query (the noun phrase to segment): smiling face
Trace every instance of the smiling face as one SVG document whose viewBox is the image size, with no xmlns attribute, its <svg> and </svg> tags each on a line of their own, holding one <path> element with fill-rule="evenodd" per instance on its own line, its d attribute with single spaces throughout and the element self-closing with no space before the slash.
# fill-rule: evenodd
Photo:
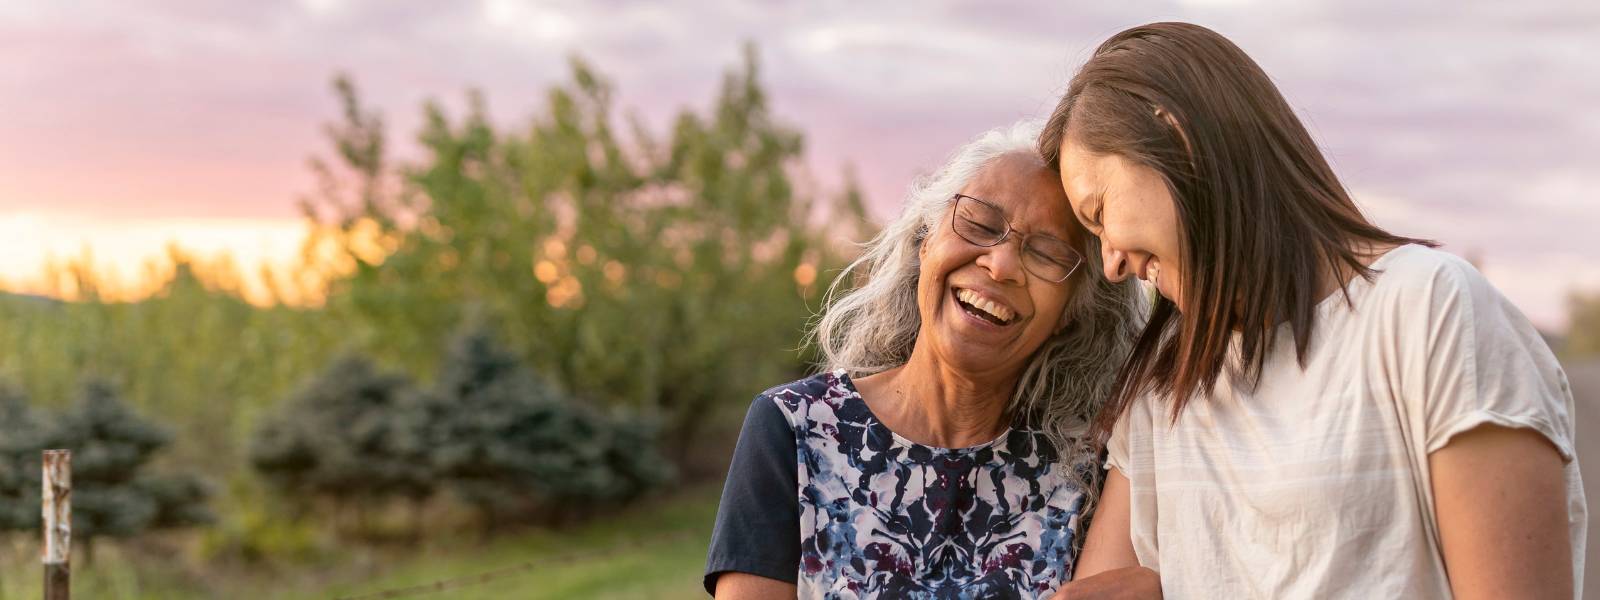
<svg viewBox="0 0 1600 600">
<path fill-rule="evenodd" d="M 943 363 L 972 376 L 1014 377 L 1043 342 L 1064 325 L 1063 314 L 1071 295 L 1073 278 L 1060 283 L 1041 279 L 1023 266 L 1021 238 L 1026 234 L 1044 234 L 1081 248 L 1086 235 L 1071 217 L 1056 175 L 1033 154 L 1016 153 L 1003 156 L 987 164 L 960 192 L 986 201 L 1001 209 L 1014 230 L 1003 243 L 987 248 L 968 242 L 952 230 L 953 204 L 922 243 L 918 298 L 921 323 L 917 344 L 927 343 Z"/>
<path fill-rule="evenodd" d="M 1181 242 L 1175 203 L 1168 187 L 1156 171 L 1116 155 L 1091 153 L 1069 137 L 1062 145 L 1060 156 L 1060 181 L 1077 221 L 1100 241 L 1105 277 L 1115 283 L 1134 276 L 1154 285 L 1160 294 L 1183 310 Z"/>
</svg>

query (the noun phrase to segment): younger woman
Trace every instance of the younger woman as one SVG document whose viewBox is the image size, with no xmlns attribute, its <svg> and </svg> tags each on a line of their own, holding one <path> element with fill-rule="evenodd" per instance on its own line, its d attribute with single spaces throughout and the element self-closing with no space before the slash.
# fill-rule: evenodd
<svg viewBox="0 0 1600 600">
<path fill-rule="evenodd" d="M 1574 447 L 1573 402 L 1564 373 L 1536 331 L 1471 265 L 1424 242 L 1386 232 L 1366 220 L 1268 76 L 1236 46 L 1209 29 L 1175 22 L 1131 28 L 1108 39 L 1074 77 L 1041 136 L 1040 153 L 1057 168 L 1074 214 L 1101 243 L 1104 274 L 1110 281 L 1141 278 L 1159 293 L 1153 316 L 1127 363 L 1101 423 L 1110 432 L 1107 485 L 1072 587 L 1088 590 L 1101 572 L 1141 565 L 1156 572 L 1167 598 L 1573 598 L 1581 587 L 1586 517 Z"/>
</svg>

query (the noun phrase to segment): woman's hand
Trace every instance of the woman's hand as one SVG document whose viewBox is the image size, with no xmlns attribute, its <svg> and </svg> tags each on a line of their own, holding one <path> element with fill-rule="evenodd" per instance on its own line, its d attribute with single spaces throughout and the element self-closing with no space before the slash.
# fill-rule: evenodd
<svg viewBox="0 0 1600 600">
<path fill-rule="evenodd" d="M 1566 481 L 1563 462 L 1555 447 L 1535 430 L 1483 425 L 1458 435 L 1429 457 L 1442 553 L 1451 588 L 1457 598 L 1573 598 L 1574 577 L 1568 526 Z"/>
<path fill-rule="evenodd" d="M 1108 471 L 1106 483 L 1087 535 L 1085 547 L 1077 562 L 1075 579 L 1061 587 L 1052 598 L 1056 600 L 1143 599 L 1158 599 L 1162 597 L 1159 575 L 1155 571 L 1139 565 L 1131 540 L 1130 527 L 1129 480 L 1118 470 L 1113 468 Z"/>
<path fill-rule="evenodd" d="M 1052 600 L 1160 600 L 1161 596 L 1159 576 L 1152 570 L 1142 567 L 1129 567 L 1105 572 L 1069 583 L 1060 589 L 1052 596 Z M 715 599 L 720 600 L 794 598 L 797 590 L 796 585 L 746 573 L 728 572 L 718 578 Z"/>
<path fill-rule="evenodd" d="M 1083 578 L 1076 579 L 1059 589 L 1051 599 L 1055 600 L 1158 600 L 1162 598 L 1159 575 L 1151 569 L 1139 566 L 1114 569 Z"/>
</svg>

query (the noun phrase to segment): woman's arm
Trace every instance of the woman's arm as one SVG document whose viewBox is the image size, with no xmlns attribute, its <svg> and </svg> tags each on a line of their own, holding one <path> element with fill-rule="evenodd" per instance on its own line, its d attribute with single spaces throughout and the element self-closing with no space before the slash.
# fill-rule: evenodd
<svg viewBox="0 0 1600 600">
<path fill-rule="evenodd" d="M 788 597 L 794 597 L 795 586 L 782 580 L 795 578 L 800 562 L 799 509 L 796 437 L 786 418 L 772 399 L 763 394 L 752 402 L 735 448 L 719 505 L 708 550 L 703 582 L 704 590 L 714 597 L 754 598 L 766 596 L 770 588 L 762 587 L 760 581 L 787 585 Z M 759 579 L 754 585 L 730 584 L 728 580 Z"/>
<path fill-rule="evenodd" d="M 1129 481 L 1116 468 L 1108 470 L 1106 482 L 1086 539 L 1084 549 L 1078 560 L 1073 581 L 1062 586 L 1054 596 L 1055 600 L 1161 599 L 1159 575 L 1153 570 L 1140 566 L 1131 542 L 1130 526 Z"/>
<path fill-rule="evenodd" d="M 1481 598 L 1574 598 L 1574 578 L 1568 524 L 1566 480 L 1561 456 L 1551 442 L 1535 430 L 1483 425 L 1457 435 L 1429 457 L 1435 505 L 1444 561 L 1454 596 L 1466 600 Z"/>
<path fill-rule="evenodd" d="M 753 574 L 738 572 L 726 572 L 718 578 L 714 598 L 718 600 L 760 600 L 784 598 L 797 598 L 797 585 Z"/>
<path fill-rule="evenodd" d="M 1107 478 L 1086 539 L 1084 548 L 1076 564 L 1074 580 L 1079 580 L 1110 570 L 1139 565 L 1132 545 L 1130 533 L 1130 512 L 1129 481 L 1117 468 L 1110 468 L 1107 473 Z"/>
</svg>

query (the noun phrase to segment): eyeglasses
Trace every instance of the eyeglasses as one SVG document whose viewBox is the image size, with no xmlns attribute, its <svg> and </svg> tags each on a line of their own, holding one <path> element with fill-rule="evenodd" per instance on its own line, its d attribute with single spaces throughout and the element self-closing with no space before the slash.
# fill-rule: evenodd
<svg viewBox="0 0 1600 600">
<path fill-rule="evenodd" d="M 953 196 L 952 227 L 955 233 L 965 241 L 981 247 L 993 247 L 1005 242 L 1014 231 L 1002 210 L 997 206 L 987 201 L 962 194 Z M 1028 272 L 1044 280 L 1056 283 L 1066 281 L 1083 262 L 1083 256 L 1068 243 L 1050 235 L 1033 233 L 1020 233 L 1022 245 L 1022 264 Z"/>
</svg>

